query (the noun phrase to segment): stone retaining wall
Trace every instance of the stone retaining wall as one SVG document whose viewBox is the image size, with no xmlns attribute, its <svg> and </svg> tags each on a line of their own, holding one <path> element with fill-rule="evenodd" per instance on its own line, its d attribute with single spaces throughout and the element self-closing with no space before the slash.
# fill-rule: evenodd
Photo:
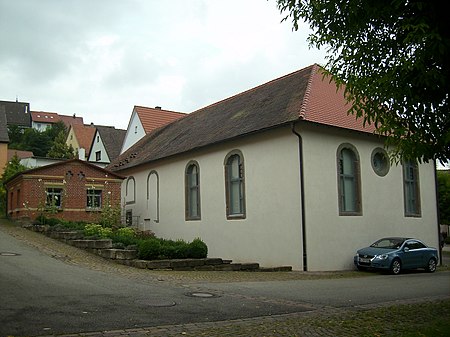
<svg viewBox="0 0 450 337">
<path fill-rule="evenodd" d="M 31 225 L 24 228 L 42 233 L 54 239 L 59 240 L 78 248 L 83 249 L 107 259 L 110 259 L 122 264 L 142 269 L 161 270 L 189 271 L 193 270 L 214 271 L 291 271 L 292 267 L 261 268 L 258 263 L 232 263 L 232 261 L 219 258 L 187 259 L 155 260 L 139 260 L 137 250 L 125 249 L 119 249 L 113 248 L 112 239 L 104 239 L 94 240 L 84 239 L 82 233 L 75 231 L 49 231 L 49 226 L 41 226 Z"/>
</svg>

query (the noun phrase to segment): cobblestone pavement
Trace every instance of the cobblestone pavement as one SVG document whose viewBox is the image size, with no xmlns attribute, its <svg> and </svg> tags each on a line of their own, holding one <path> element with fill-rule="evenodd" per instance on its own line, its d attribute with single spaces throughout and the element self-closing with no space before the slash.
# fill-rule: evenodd
<svg viewBox="0 0 450 337">
<path fill-rule="evenodd" d="M 145 282 L 162 281 L 172 283 L 177 286 L 181 285 L 195 291 L 195 283 L 202 282 L 220 282 L 275 281 L 296 279 L 301 280 L 328 277 L 364 277 L 364 273 L 348 272 L 321 273 L 283 272 L 264 273 L 260 272 L 207 272 L 197 271 L 193 272 L 155 271 L 134 268 L 122 265 L 58 241 L 49 238 L 44 235 L 27 230 L 0 218 L 0 230 L 5 232 L 46 254 L 69 264 L 81 266 L 95 270 L 118 274 L 125 277 Z M 364 334 L 364 327 L 358 328 L 351 327 L 346 331 L 337 331 L 326 324 L 318 325 L 317 320 L 324 322 L 351 314 L 352 309 L 340 309 L 328 307 L 316 308 L 311 307 L 310 311 L 281 315 L 218 322 L 198 323 L 109 331 L 104 331 L 64 335 L 63 337 L 85 336 L 98 337 L 123 336 L 127 337 L 142 336 L 155 336 L 159 337 L 176 336 L 291 336 L 356 336 Z M 368 310 L 373 307 L 369 306 L 366 308 L 362 307 L 358 310 Z M 442 299 L 430 298 L 431 303 Z"/>
</svg>

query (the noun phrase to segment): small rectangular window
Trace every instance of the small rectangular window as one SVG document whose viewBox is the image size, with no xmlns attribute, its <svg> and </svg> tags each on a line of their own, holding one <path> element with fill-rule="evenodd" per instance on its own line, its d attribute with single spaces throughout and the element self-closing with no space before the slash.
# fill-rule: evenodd
<svg viewBox="0 0 450 337">
<path fill-rule="evenodd" d="M 100 209 L 102 206 L 102 192 L 101 190 L 89 189 L 87 191 L 87 208 L 90 209 Z"/>
<path fill-rule="evenodd" d="M 46 207 L 52 207 L 61 208 L 62 204 L 62 189 L 60 188 L 47 188 L 46 191 Z"/>
<path fill-rule="evenodd" d="M 96 151 L 95 156 L 96 154 L 96 161 L 101 161 L 101 151 Z"/>
</svg>

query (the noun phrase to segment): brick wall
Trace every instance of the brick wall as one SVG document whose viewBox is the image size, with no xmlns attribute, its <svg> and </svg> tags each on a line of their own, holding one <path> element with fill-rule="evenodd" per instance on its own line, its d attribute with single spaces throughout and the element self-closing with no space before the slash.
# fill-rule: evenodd
<svg viewBox="0 0 450 337">
<path fill-rule="evenodd" d="M 120 191 L 122 178 L 105 170 L 78 160 L 72 160 L 66 162 L 50 165 L 27 171 L 7 183 L 8 197 L 8 216 L 14 219 L 27 218 L 34 219 L 44 212 L 46 216 L 64 219 L 70 221 L 78 221 L 97 222 L 101 214 L 101 208 L 94 209 L 88 208 L 87 199 L 87 190 L 92 189 L 101 191 L 102 206 L 108 202 L 113 207 L 120 205 L 121 195 Z M 45 207 L 48 189 L 57 189 L 61 191 L 61 207 Z"/>
</svg>

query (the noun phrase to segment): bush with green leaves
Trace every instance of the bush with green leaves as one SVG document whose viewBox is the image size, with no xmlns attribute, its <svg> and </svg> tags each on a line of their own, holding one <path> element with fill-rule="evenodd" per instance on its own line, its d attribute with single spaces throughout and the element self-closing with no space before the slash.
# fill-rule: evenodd
<svg viewBox="0 0 450 337">
<path fill-rule="evenodd" d="M 86 237 L 110 238 L 113 232 L 111 228 L 100 226 L 102 225 L 96 224 L 87 224 L 84 228 L 83 232 Z"/>
<path fill-rule="evenodd" d="M 147 239 L 149 240 L 144 240 L 139 242 L 138 247 L 138 258 L 144 260 L 153 260 L 160 259 L 161 245 L 160 240 L 156 239 Z"/>
<path fill-rule="evenodd" d="M 124 245 L 124 246 L 135 245 L 139 242 L 139 239 L 134 229 L 129 227 L 122 227 L 115 230 L 113 230 L 110 237 L 114 243 L 120 243 Z"/>
<path fill-rule="evenodd" d="M 152 238 L 153 239 L 140 240 L 138 244 L 138 258 L 145 260 L 170 259 L 201 258 L 206 258 L 208 250 L 207 245 L 202 240 L 198 238 L 189 243 L 183 240 L 171 240 Z"/>
<path fill-rule="evenodd" d="M 194 258 L 206 258 L 208 253 L 208 250 L 207 245 L 199 238 L 195 238 L 189 245 L 189 257 Z"/>
</svg>

